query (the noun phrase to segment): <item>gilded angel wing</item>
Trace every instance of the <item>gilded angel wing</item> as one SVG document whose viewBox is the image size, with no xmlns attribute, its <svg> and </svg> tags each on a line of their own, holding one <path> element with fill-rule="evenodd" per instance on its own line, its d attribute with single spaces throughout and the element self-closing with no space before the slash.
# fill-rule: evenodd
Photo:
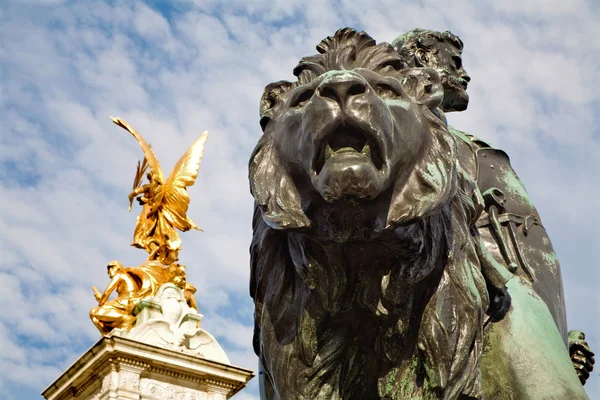
<svg viewBox="0 0 600 400">
<path fill-rule="evenodd" d="M 153 179 L 159 184 L 162 184 L 164 181 L 164 177 L 157 158 L 151 147 L 138 132 L 125 121 L 123 119 L 116 117 L 110 117 L 113 122 L 117 125 L 125 129 L 131 133 L 139 143 L 144 153 L 146 159 L 150 168 Z"/>
<path fill-rule="evenodd" d="M 186 215 L 190 200 L 187 192 L 186 187 L 193 185 L 198 174 L 200 163 L 204 153 L 204 147 L 208 134 L 204 131 L 179 160 L 164 184 L 162 204 L 165 216 L 173 226 L 182 231 L 186 231 L 193 228 L 200 230 Z"/>
</svg>

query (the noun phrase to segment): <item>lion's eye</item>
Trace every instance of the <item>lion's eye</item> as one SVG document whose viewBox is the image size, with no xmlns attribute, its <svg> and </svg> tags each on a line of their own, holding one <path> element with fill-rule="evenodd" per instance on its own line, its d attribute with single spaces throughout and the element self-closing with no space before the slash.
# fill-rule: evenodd
<svg viewBox="0 0 600 400">
<path fill-rule="evenodd" d="M 462 66 L 462 61 L 461 57 L 457 56 L 452 56 L 452 59 L 455 65 L 456 69 L 460 69 Z"/>
<path fill-rule="evenodd" d="M 298 92 L 295 92 L 292 96 L 291 100 L 290 101 L 290 107 L 303 107 L 310 100 L 314 93 L 314 90 L 310 89 L 309 89 Z"/>
<path fill-rule="evenodd" d="M 378 83 L 375 88 L 375 89 L 377 93 L 382 99 L 386 99 L 400 97 L 401 95 L 396 89 L 389 85 L 384 83 Z"/>
</svg>

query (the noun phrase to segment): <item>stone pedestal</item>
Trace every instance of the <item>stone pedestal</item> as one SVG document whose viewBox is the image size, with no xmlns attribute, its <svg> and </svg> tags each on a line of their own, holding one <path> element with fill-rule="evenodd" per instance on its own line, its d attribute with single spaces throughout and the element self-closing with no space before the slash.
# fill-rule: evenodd
<svg viewBox="0 0 600 400">
<path fill-rule="evenodd" d="M 214 337 L 200 327 L 202 315 L 187 305 L 183 291 L 171 282 L 160 286 L 156 295 L 142 300 L 135 309 L 136 324 L 131 330 L 114 329 L 109 336 L 105 336 L 83 355 L 41 394 L 48 400 L 88 399 L 93 400 L 122 399 L 141 400 L 224 400 L 241 390 L 253 376 L 252 371 L 230 365 L 229 359 Z"/>
<path fill-rule="evenodd" d="M 253 376 L 252 371 L 177 351 L 161 348 L 118 336 L 114 335 L 104 337 L 85 353 L 51 385 L 41 393 L 48 400 L 86 399 L 95 400 L 115 399 L 156 400 L 223 400 L 229 398 L 242 389 Z"/>
</svg>

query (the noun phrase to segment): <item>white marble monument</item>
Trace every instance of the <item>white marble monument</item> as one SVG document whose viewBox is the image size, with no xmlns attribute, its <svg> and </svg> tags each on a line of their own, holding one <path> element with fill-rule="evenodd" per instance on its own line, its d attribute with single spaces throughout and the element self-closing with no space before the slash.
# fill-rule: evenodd
<svg viewBox="0 0 600 400">
<path fill-rule="evenodd" d="M 103 337 L 85 353 L 53 383 L 41 393 L 48 400 L 86 399 L 95 400 L 115 399 L 158 400 L 220 400 L 229 398 L 242 389 L 253 376 L 252 371 L 231 365 L 225 353 L 214 337 L 200 327 L 202 315 L 187 305 L 183 291 L 171 282 L 162 285 L 155 296 L 141 301 L 135 308 L 136 324 L 130 331 L 115 328 L 109 335 Z"/>
</svg>

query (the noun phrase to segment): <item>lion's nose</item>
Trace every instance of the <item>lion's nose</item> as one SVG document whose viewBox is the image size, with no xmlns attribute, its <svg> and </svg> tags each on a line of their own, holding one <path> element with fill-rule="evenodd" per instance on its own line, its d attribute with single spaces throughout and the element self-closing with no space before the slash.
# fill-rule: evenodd
<svg viewBox="0 0 600 400">
<path fill-rule="evenodd" d="M 364 94 L 367 90 L 367 85 L 365 81 L 359 77 L 346 73 L 342 76 L 336 76 L 321 83 L 317 89 L 317 96 L 324 98 L 332 99 L 342 105 L 346 104 L 352 97 Z"/>
</svg>

